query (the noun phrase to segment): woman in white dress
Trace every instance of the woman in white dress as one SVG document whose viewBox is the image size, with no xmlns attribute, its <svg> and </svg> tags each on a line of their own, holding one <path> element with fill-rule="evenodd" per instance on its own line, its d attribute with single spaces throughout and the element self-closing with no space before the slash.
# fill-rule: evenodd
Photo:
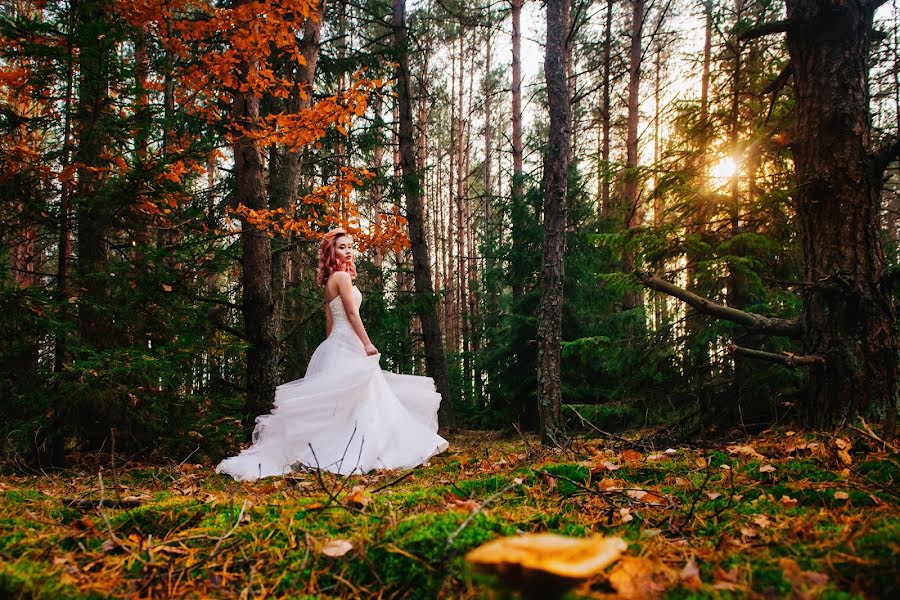
<svg viewBox="0 0 900 600">
<path fill-rule="evenodd" d="M 236 456 L 225 459 L 216 468 L 217 472 L 226 473 L 238 480 L 249 480 L 286 473 L 298 469 L 319 469 L 343 475 L 368 472 L 374 469 L 408 469 L 419 465 L 447 448 L 448 442 L 438 435 L 437 411 L 441 400 L 430 377 L 395 374 L 380 369 L 378 351 L 369 339 L 359 314 L 362 295 L 353 283 L 355 275 L 353 240 L 343 229 L 335 229 L 326 234 L 320 245 L 317 281 L 325 289 L 327 337 L 314 352 L 304 378 L 277 386 L 273 411 L 257 418 L 251 446 Z"/>
</svg>

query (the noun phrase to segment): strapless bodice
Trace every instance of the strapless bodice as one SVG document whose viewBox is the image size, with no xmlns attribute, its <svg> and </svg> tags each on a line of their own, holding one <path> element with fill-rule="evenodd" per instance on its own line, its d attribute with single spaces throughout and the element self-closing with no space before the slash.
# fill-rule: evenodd
<svg viewBox="0 0 900 600">
<path fill-rule="evenodd" d="M 328 304 L 329 309 L 331 313 L 333 326 L 345 325 L 349 327 L 349 323 L 345 309 L 340 294 Z M 358 288 L 354 285 L 352 288 L 353 297 L 356 308 L 359 309 L 362 299 L 362 295 Z"/>
</svg>

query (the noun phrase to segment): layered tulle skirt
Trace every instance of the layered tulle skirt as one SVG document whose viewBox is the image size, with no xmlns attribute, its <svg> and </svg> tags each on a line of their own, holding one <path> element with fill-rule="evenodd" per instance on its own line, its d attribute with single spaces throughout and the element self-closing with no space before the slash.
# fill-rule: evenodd
<svg viewBox="0 0 900 600">
<path fill-rule="evenodd" d="M 438 435 L 437 412 L 441 399 L 431 378 L 391 373 L 381 369 L 378 356 L 366 356 L 358 339 L 349 327 L 337 330 L 316 349 L 304 378 L 283 384 L 276 389 L 274 408 L 271 413 L 257 417 L 252 446 L 219 464 L 215 471 L 229 474 L 237 480 L 249 480 L 301 470 L 319 469 L 343 475 L 368 472 L 375 469 L 405 469 L 417 466 L 447 448 L 448 442 Z"/>
</svg>

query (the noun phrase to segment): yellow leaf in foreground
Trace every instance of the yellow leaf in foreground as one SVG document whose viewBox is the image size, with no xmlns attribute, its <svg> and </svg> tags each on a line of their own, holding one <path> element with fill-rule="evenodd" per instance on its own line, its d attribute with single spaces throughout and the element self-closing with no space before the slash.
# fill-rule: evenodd
<svg viewBox="0 0 900 600">
<path fill-rule="evenodd" d="M 627 548 L 627 543 L 622 538 L 596 536 L 588 538 L 575 538 L 552 534 L 526 534 L 519 536 L 500 538 L 487 543 L 469 552 L 466 556 L 467 561 L 488 572 L 512 576 L 516 573 L 532 573 L 537 572 L 553 577 L 570 580 L 584 580 L 596 574 L 617 560 Z"/>
</svg>

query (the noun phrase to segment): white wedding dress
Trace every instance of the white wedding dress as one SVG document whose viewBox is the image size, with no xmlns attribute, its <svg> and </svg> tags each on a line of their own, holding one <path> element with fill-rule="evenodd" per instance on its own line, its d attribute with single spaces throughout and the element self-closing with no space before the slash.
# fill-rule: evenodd
<svg viewBox="0 0 900 600">
<path fill-rule="evenodd" d="M 300 469 L 320 469 L 343 475 L 368 472 L 374 469 L 405 469 L 418 466 L 448 447 L 448 442 L 438 435 L 437 412 L 441 399 L 431 378 L 397 374 L 381 370 L 378 355 L 366 356 L 363 345 L 349 323 L 339 295 L 328 305 L 333 321 L 332 333 L 318 347 L 311 358 L 305 377 L 277 387 L 272 413 L 257 417 L 252 439 L 253 444 L 236 456 L 225 459 L 215 469 L 238 480 L 249 480 L 286 473 Z M 353 294 L 357 309 L 362 301 L 362 293 L 354 285 Z"/>
</svg>

